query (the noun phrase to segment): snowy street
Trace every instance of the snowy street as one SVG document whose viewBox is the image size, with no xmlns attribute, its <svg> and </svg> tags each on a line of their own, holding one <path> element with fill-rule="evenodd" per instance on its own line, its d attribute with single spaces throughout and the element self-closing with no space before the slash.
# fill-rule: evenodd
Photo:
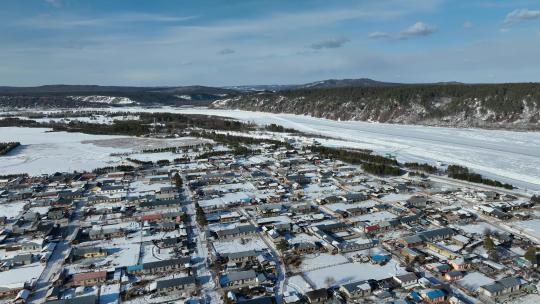
<svg viewBox="0 0 540 304">
<path fill-rule="evenodd" d="M 209 267 L 209 260 L 208 243 L 205 236 L 196 220 L 194 204 L 191 198 L 192 194 L 188 186 L 184 182 L 183 189 L 185 195 L 186 203 L 183 208 L 186 213 L 189 217 L 189 221 L 191 225 L 191 231 L 192 235 L 191 238 L 196 244 L 196 253 L 193 258 L 196 275 L 202 287 L 201 294 L 204 303 L 219 303 L 219 295 L 216 286 L 216 279 Z M 181 179 L 186 180 L 185 176 L 183 174 Z"/>
</svg>

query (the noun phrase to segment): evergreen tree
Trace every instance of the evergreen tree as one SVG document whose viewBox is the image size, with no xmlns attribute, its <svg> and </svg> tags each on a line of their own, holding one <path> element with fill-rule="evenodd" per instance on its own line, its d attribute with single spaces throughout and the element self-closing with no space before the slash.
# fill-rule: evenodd
<svg viewBox="0 0 540 304">
<path fill-rule="evenodd" d="M 289 246 L 288 242 L 284 239 L 281 239 L 279 243 L 276 246 L 277 249 L 282 252 L 286 251 L 289 247 Z"/>
<path fill-rule="evenodd" d="M 495 248 L 495 244 L 493 240 L 490 236 L 486 236 L 486 238 L 484 240 L 484 248 L 488 251 L 493 251 Z"/>
<path fill-rule="evenodd" d="M 524 258 L 531 262 L 531 263 L 535 264 L 536 262 L 536 251 L 537 251 L 536 247 L 532 246 L 528 248 L 524 256 Z"/>
<path fill-rule="evenodd" d="M 182 179 L 178 173 L 176 173 L 173 178 L 173 182 L 174 182 L 176 187 L 179 188 L 181 188 L 183 184 L 183 183 Z"/>
</svg>

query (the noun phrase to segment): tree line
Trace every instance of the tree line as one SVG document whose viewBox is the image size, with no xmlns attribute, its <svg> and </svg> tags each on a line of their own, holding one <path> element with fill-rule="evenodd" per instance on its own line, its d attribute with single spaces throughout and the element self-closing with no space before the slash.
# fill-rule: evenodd
<svg viewBox="0 0 540 304">
<path fill-rule="evenodd" d="M 483 177 L 481 174 L 475 173 L 469 170 L 469 168 L 457 165 L 449 165 L 447 171 L 450 178 L 458 179 L 467 181 L 475 183 L 479 183 L 487 185 L 509 189 L 515 189 L 511 184 L 501 182 Z"/>
<path fill-rule="evenodd" d="M 0 155 L 5 155 L 17 147 L 20 146 L 20 142 L 0 142 Z"/>
<path fill-rule="evenodd" d="M 169 134 L 173 134 L 177 132 L 181 132 L 189 128 L 194 128 L 233 131 L 240 131 L 253 130 L 254 126 L 250 124 L 228 118 L 203 115 L 189 115 L 166 113 L 140 113 L 139 120 L 116 120 L 111 124 L 103 124 L 75 121 L 70 121 L 69 123 L 53 122 L 39 122 L 29 119 L 21 119 L 13 117 L 8 117 L 0 120 L 0 127 L 38 127 L 51 128 L 56 131 L 79 132 L 89 134 L 101 134 L 140 136 L 154 132 L 163 131 Z M 154 121 L 163 125 L 153 125 Z"/>
<path fill-rule="evenodd" d="M 222 144 L 230 146 L 234 148 L 241 144 L 252 145 L 270 144 L 277 146 L 283 146 L 289 149 L 293 147 L 288 143 L 277 140 L 244 136 L 234 135 L 222 133 L 218 133 L 213 131 L 192 131 L 189 136 L 200 137 L 210 139 Z"/>
<path fill-rule="evenodd" d="M 421 104 L 432 111 L 430 116 L 437 117 L 445 116 L 458 111 L 469 104 L 475 98 L 483 100 L 483 105 L 496 113 L 512 113 L 521 112 L 523 108 L 523 101 L 540 108 L 540 84 L 534 83 L 519 83 L 517 84 L 472 84 L 438 85 L 434 84 L 420 85 L 409 85 L 386 87 L 351 87 L 320 89 L 303 89 L 274 93 L 278 95 L 283 95 L 290 98 L 304 98 L 308 106 L 315 101 L 322 100 L 326 103 L 336 107 L 345 102 L 351 101 L 361 103 L 367 106 L 391 106 L 395 103 L 402 105 L 409 105 L 413 102 Z M 433 105 L 433 101 L 443 98 L 450 98 L 451 102 L 447 107 L 436 109 Z"/>
<path fill-rule="evenodd" d="M 394 159 L 393 159 L 379 155 L 371 154 L 371 152 L 351 150 L 349 149 L 340 149 L 321 146 L 310 146 L 309 149 L 325 158 L 337 159 L 351 164 L 360 165 L 365 172 L 377 175 L 392 175 L 396 176 L 404 173 L 399 167 L 399 163 Z"/>
<path fill-rule="evenodd" d="M 286 128 L 280 125 L 273 123 L 272 124 L 266 125 L 265 128 L 266 130 L 271 132 L 286 133 L 298 133 L 298 130 L 291 128 Z"/>
<path fill-rule="evenodd" d="M 426 163 L 408 162 L 407 162 L 403 164 L 406 168 L 414 170 L 421 171 L 428 173 L 434 173 L 438 172 L 437 167 L 430 165 Z"/>
</svg>

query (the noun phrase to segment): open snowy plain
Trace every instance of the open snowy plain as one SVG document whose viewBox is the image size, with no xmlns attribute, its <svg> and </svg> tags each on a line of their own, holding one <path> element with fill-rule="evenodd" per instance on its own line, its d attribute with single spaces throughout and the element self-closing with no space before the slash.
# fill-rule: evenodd
<svg viewBox="0 0 540 304">
<path fill-rule="evenodd" d="M 127 153 L 162 147 L 180 146 L 205 142 L 194 138 L 164 139 L 153 139 L 129 137 L 125 136 L 93 135 L 79 133 L 61 132 L 52 132 L 46 128 L 1 127 L 0 132 L 0 142 L 19 141 L 21 145 L 6 155 L 0 157 L 0 175 L 8 174 L 27 173 L 31 175 L 48 174 L 56 172 L 91 170 L 99 167 L 112 166 L 125 163 L 124 157 L 115 155 L 122 153 Z M 149 153 L 148 158 L 155 157 L 154 153 Z"/>
<path fill-rule="evenodd" d="M 34 175 L 59 171 L 88 170 L 98 167 L 102 167 L 119 161 L 119 158 L 111 159 L 108 154 L 113 153 L 126 152 L 130 150 L 105 147 L 100 147 L 90 143 L 84 144 L 83 141 L 90 140 L 120 138 L 120 136 L 102 136 L 63 132 L 47 132 L 51 129 L 39 128 L 24 128 L 10 127 L 6 128 L 0 128 L 0 142 L 17 141 L 22 145 L 6 155 L 0 158 L 0 170 L 1 174 L 23 173 Z"/>
</svg>

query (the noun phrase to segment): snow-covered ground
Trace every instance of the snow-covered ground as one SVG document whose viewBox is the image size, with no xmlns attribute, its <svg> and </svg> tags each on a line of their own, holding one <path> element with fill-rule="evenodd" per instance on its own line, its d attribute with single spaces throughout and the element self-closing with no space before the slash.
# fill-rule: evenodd
<svg viewBox="0 0 540 304">
<path fill-rule="evenodd" d="M 80 133 L 62 132 L 52 132 L 46 128 L 34 128 L 2 127 L 0 131 L 0 142 L 18 141 L 22 145 L 0 159 L 0 174 L 27 173 L 31 175 L 35 175 L 65 171 L 84 170 L 90 170 L 101 167 L 118 165 L 125 162 L 122 156 L 111 156 L 111 154 L 127 153 L 150 149 L 201 144 L 208 141 L 195 139 L 190 137 L 174 139 L 161 139 L 141 138 L 122 136 L 100 135 L 92 135 Z M 154 155 L 150 153 L 146 158 L 153 160 L 161 154 Z"/>
<path fill-rule="evenodd" d="M 319 253 L 317 254 L 309 254 L 302 256 L 302 263 L 299 268 L 302 272 L 309 271 L 319 269 L 336 265 L 344 264 L 350 262 L 347 258 L 341 255 L 333 255 L 326 253 Z"/>
<path fill-rule="evenodd" d="M 391 260 L 390 262 L 383 266 L 376 265 L 368 263 L 349 263 L 317 269 L 317 270 L 306 272 L 305 276 L 314 286 L 314 288 L 319 288 L 328 287 L 328 283 L 334 286 L 337 285 L 371 279 L 379 280 L 406 273 L 404 269 L 398 265 L 395 261 Z"/>
<path fill-rule="evenodd" d="M 88 170 L 98 167 L 107 166 L 118 162 L 121 158 L 111 158 L 108 154 L 113 153 L 129 152 L 129 149 L 122 149 L 107 147 L 100 147 L 90 143 L 86 144 L 82 143 L 85 140 L 90 140 L 120 138 L 119 136 L 91 135 L 78 133 L 58 132 L 46 132 L 51 129 L 41 128 L 25 128 L 9 127 L 7 128 L 0 128 L 0 142 L 13 141 L 17 141 L 21 143 L 21 147 L 19 147 L 7 155 L 1 157 L 0 170 L 3 174 L 20 173 L 27 173 L 34 175 L 59 171 Z"/>
<path fill-rule="evenodd" d="M 475 224 L 468 224 L 466 225 L 458 226 L 459 229 L 461 229 L 467 233 L 478 235 L 483 235 L 487 232 L 496 232 L 501 233 L 505 232 L 494 225 L 491 224 L 486 222 L 479 222 Z"/>
<path fill-rule="evenodd" d="M 6 216 L 8 219 L 12 218 L 16 218 L 23 210 L 23 209 L 26 204 L 26 202 L 9 202 L 11 203 L 4 202 L 0 202 L 0 213 L 2 216 Z"/>
<path fill-rule="evenodd" d="M 269 248 L 267 246 L 261 238 L 257 236 L 253 236 L 255 237 L 237 238 L 232 240 L 224 241 L 214 241 L 213 246 L 216 252 L 220 254 L 236 252 L 251 250 L 257 250 L 257 251 Z"/>
<path fill-rule="evenodd" d="M 36 262 L 31 264 L 14 268 L 7 271 L 2 272 L 2 275 L 0 275 L 0 286 L 7 287 L 13 287 L 22 285 L 23 283 L 39 277 L 45 266 L 39 262 Z"/>
<path fill-rule="evenodd" d="M 479 287 L 485 285 L 490 284 L 494 282 L 494 280 L 490 278 L 479 272 L 470 272 L 461 279 L 457 284 L 461 286 L 472 292 L 476 292 Z"/>
<path fill-rule="evenodd" d="M 533 220 L 522 221 L 513 223 L 514 228 L 522 229 L 538 238 L 540 238 L 540 219 L 531 219 Z"/>
</svg>

